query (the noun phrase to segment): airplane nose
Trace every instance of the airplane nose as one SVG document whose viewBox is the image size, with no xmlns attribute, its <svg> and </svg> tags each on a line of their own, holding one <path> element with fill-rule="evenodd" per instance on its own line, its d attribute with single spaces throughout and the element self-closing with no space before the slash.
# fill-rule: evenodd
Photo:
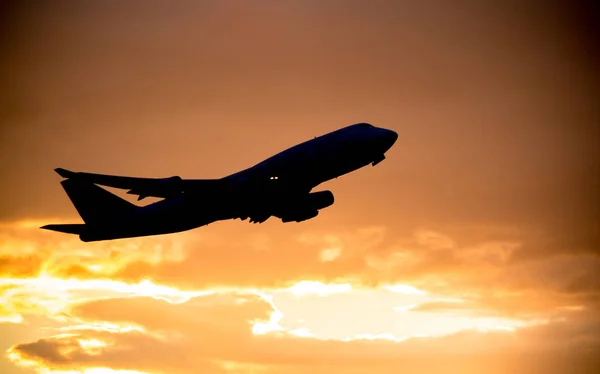
<svg viewBox="0 0 600 374">
<path fill-rule="evenodd" d="M 398 134 L 395 131 L 391 130 L 386 130 L 388 131 L 388 135 L 387 135 L 391 144 L 390 146 L 394 144 L 398 138 Z"/>
<path fill-rule="evenodd" d="M 384 152 L 391 148 L 398 138 L 398 134 L 395 131 L 386 129 L 382 129 L 383 131 L 381 132 L 383 132 L 380 136 L 382 146 L 385 148 Z"/>
</svg>

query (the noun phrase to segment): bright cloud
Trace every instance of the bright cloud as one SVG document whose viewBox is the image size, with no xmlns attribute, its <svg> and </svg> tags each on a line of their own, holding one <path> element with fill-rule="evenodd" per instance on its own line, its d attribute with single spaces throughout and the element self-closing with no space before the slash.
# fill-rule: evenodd
<svg viewBox="0 0 600 374">
<path fill-rule="evenodd" d="M 407 352 L 444 352 L 450 349 L 460 354 L 476 349 L 520 347 L 526 350 L 543 341 L 556 341 L 562 322 L 582 319 L 591 309 L 577 293 L 561 292 L 563 284 L 553 278 L 558 268 L 563 269 L 560 280 L 571 279 L 577 287 L 585 287 L 581 275 L 599 265 L 594 257 L 556 256 L 532 263 L 510 262 L 521 246 L 513 241 L 486 241 L 462 248 L 448 236 L 432 231 L 419 231 L 401 241 L 385 243 L 385 230 L 373 228 L 337 235 L 303 234 L 299 239 L 303 255 L 285 266 L 299 271 L 285 278 L 284 272 L 258 260 L 277 255 L 272 246 L 278 242 L 262 236 L 249 236 L 249 249 L 246 267 L 227 268 L 223 258 L 219 266 L 230 274 L 224 276 L 205 264 L 206 252 L 189 250 L 199 243 L 219 243 L 217 237 L 189 239 L 181 246 L 172 246 L 167 239 L 159 247 L 150 242 L 128 247 L 119 246 L 77 249 L 78 244 L 69 244 L 53 252 L 44 248 L 36 254 L 36 240 L 23 241 L 28 254 L 37 256 L 43 265 L 38 272 L 29 272 L 25 265 L 20 276 L 5 275 L 0 281 L 1 321 L 18 326 L 38 317 L 50 317 L 54 322 L 28 342 L 12 341 L 6 356 L 15 364 L 45 373 L 65 372 L 82 373 L 188 373 L 191 366 L 209 372 L 284 372 L 300 362 L 313 362 L 317 373 L 325 367 L 317 358 L 324 351 L 344 352 L 331 358 L 342 371 L 342 356 L 399 367 L 400 363 L 385 355 L 400 357 Z M 112 277 L 98 276 L 108 269 L 104 250 L 119 254 L 120 271 L 128 271 L 143 258 L 133 252 L 158 253 L 143 260 L 145 277 L 127 277 L 121 272 Z M 275 281 L 250 286 L 235 282 L 234 270 L 259 272 L 253 266 L 262 269 L 261 277 L 272 276 Z M 86 273 L 67 274 L 56 269 L 72 268 L 80 262 L 73 252 L 86 260 Z M 341 249 L 335 259 L 324 262 L 319 255 L 332 248 Z M 207 286 L 205 270 L 225 281 Z M 554 291 L 541 292 L 537 279 L 547 279 Z M 568 334 L 570 344 L 593 341 L 587 335 L 576 338 Z M 319 272 L 311 269 L 332 271 L 331 276 L 311 278 L 310 274 Z M 10 246 L 5 245 L 3 254 L 11 256 Z M 165 354 L 179 357 L 179 361 L 165 358 Z M 21 245 L 11 235 L 13 247 Z M 501 285 L 488 290 L 490 282 Z M 199 349 L 205 353 L 194 358 Z"/>
</svg>

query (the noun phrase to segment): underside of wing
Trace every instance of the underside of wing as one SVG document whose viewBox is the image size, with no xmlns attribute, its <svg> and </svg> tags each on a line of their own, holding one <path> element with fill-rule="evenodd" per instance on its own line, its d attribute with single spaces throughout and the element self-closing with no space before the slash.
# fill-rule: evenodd
<svg viewBox="0 0 600 374">
<path fill-rule="evenodd" d="M 54 170 L 64 178 L 81 180 L 103 186 L 129 190 L 127 194 L 138 195 L 138 200 L 148 197 L 165 198 L 174 197 L 186 193 L 210 193 L 212 190 L 217 191 L 221 185 L 220 180 L 216 179 L 195 180 L 191 179 L 183 179 L 179 176 L 175 176 L 164 178 L 151 178 L 120 176 L 80 172 L 75 172 L 60 168 Z"/>
</svg>

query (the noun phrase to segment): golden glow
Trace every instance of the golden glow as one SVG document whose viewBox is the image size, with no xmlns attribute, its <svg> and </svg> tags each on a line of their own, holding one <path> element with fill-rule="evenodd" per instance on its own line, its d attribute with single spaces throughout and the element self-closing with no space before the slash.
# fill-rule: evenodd
<svg viewBox="0 0 600 374">
<path fill-rule="evenodd" d="M 23 322 L 23 319 L 21 315 L 0 315 L 0 323 L 19 323 Z"/>
<path fill-rule="evenodd" d="M 301 281 L 286 289 L 282 290 L 284 292 L 290 292 L 296 295 L 300 296 L 314 294 L 322 296 L 338 293 L 344 293 L 352 291 L 352 286 L 349 284 L 325 284 L 321 282 L 313 281 Z"/>
<path fill-rule="evenodd" d="M 103 321 L 89 321 L 83 324 L 79 324 L 64 326 L 59 328 L 59 331 L 69 331 L 88 330 L 103 331 L 111 333 L 122 333 L 135 332 L 150 333 L 143 327 L 138 325 L 123 323 L 111 323 Z"/>
<path fill-rule="evenodd" d="M 62 277 L 53 272 L 55 266 L 64 266 L 79 260 L 74 257 L 62 257 L 62 262 L 48 261 L 39 275 L 19 278 L 11 277 L 0 278 L 0 296 L 3 319 L 19 325 L 33 316 L 51 317 L 58 325 L 46 330 L 49 341 L 43 344 L 55 345 L 57 354 L 63 357 L 96 357 L 100 360 L 109 352 L 132 346 L 136 343 L 122 343 L 123 339 L 150 339 L 157 344 L 170 344 L 186 338 L 187 330 L 169 329 L 150 322 L 157 318 L 176 323 L 187 315 L 186 308 L 207 303 L 221 303 L 219 296 L 230 297 L 222 300 L 241 310 L 265 303 L 268 312 L 246 318 L 247 333 L 259 339 L 295 339 L 307 342 L 338 342 L 342 344 L 369 342 L 404 344 L 415 340 L 432 339 L 467 331 L 516 333 L 522 328 L 539 324 L 539 320 L 497 316 L 477 315 L 478 309 L 461 298 L 439 295 L 408 283 L 390 283 L 367 287 L 354 277 L 349 277 L 353 282 L 327 282 L 305 279 L 284 286 L 267 288 L 233 286 L 183 290 L 175 284 L 165 285 L 148 277 L 135 282 L 115 279 Z M 49 365 L 30 352 L 26 357 L 14 345 L 7 353 L 7 357 L 17 365 L 35 368 L 40 373 L 68 372 L 61 367 Z M 326 246 L 315 260 L 324 263 L 333 263 L 339 259 L 345 245 L 339 237 L 327 233 L 325 237 Z M 132 315 L 118 306 L 122 301 L 127 309 L 146 299 L 156 300 L 177 309 L 168 309 L 160 313 L 173 313 L 173 317 L 156 315 L 152 309 L 144 309 Z M 448 248 L 449 239 L 431 232 L 417 234 L 417 240 L 434 248 Z M 82 255 L 90 256 L 86 266 L 92 272 L 106 271 L 106 260 L 91 252 L 81 251 Z M 218 361 L 217 365 L 225 370 L 263 371 L 263 366 L 249 366 L 231 361 Z M 69 367 L 75 373 L 126 373 L 98 367 Z M 138 249 L 126 243 L 123 248 L 115 244 L 112 248 L 125 256 Z M 212 313 L 199 312 L 191 315 L 190 323 Z M 161 255 L 151 261 L 172 261 Z M 250 302 L 246 295 L 257 295 L 259 300 Z M 153 251 L 154 245 L 140 247 L 145 251 Z M 82 306 L 92 314 L 82 315 Z M 481 255 L 485 250 L 480 248 L 473 252 Z M 112 301 L 116 303 L 109 307 L 102 303 Z M 576 305 L 564 310 L 580 310 Z M 495 248 L 491 253 L 505 253 Z M 186 253 L 180 247 L 178 253 Z M 443 306 L 436 311 L 439 302 Z M 513 292 L 505 295 L 519 295 Z"/>
<path fill-rule="evenodd" d="M 398 284 L 394 285 L 386 286 L 385 288 L 393 292 L 407 294 L 422 295 L 427 294 L 426 292 L 418 289 L 412 286 L 404 284 Z"/>
<path fill-rule="evenodd" d="M 307 280 L 299 281 L 285 288 L 263 289 L 233 287 L 208 290 L 181 290 L 174 286 L 165 286 L 147 279 L 134 283 L 103 279 L 63 279 L 44 274 L 34 278 L 0 278 L 0 285 L 4 290 L 2 298 L 10 310 L 19 311 L 22 317 L 35 314 L 50 316 L 62 324 L 56 328 L 57 334 L 51 336 L 52 341 L 65 343 L 57 346 L 57 352 L 64 357 L 80 354 L 101 357 L 115 346 L 119 335 L 139 334 L 166 343 L 179 337 L 184 331 L 166 331 L 154 329 L 130 319 L 105 321 L 101 319 L 71 315 L 72 307 L 104 300 L 132 300 L 150 298 L 174 307 L 183 307 L 195 300 L 199 301 L 220 295 L 256 295 L 268 305 L 270 311 L 267 318 L 250 318 L 248 328 L 254 336 L 266 338 L 273 337 L 347 343 L 369 341 L 400 343 L 451 335 L 463 331 L 516 333 L 520 328 L 540 324 L 540 320 L 523 320 L 507 317 L 492 317 L 469 315 L 474 311 L 462 299 L 436 295 L 405 283 L 384 285 L 376 288 L 354 286 L 348 283 L 329 283 Z M 35 368 L 39 373 L 70 373 L 60 368 L 51 368 L 33 358 L 24 356 L 14 347 L 7 352 L 7 357 L 19 366 Z M 227 370 L 247 370 L 262 371 L 264 367 L 219 361 L 218 365 Z M 71 372 L 80 374 L 99 373 L 129 373 L 105 368 L 79 368 Z M 249 304 L 247 298 L 234 296 L 230 305 L 242 308 Z M 436 302 L 445 304 L 451 310 L 429 311 Z M 568 310 L 582 310 L 571 306 Z M 459 309 L 451 309 L 458 304 Z"/>
<path fill-rule="evenodd" d="M 2 43 L 0 125 L 0 374 L 296 374 L 487 373 L 596 373 L 600 348 L 598 220 L 597 206 L 598 70 L 593 54 L 593 10 L 547 2 L 519 7 L 503 2 L 474 2 L 454 7 L 450 2 L 336 1 L 225 2 L 216 0 L 180 2 L 173 6 L 156 1 L 108 2 L 90 0 L 62 6 L 49 2 L 7 4 Z M 78 237 L 40 229 L 45 224 L 83 223 L 64 191 L 53 168 L 145 177 L 219 178 L 257 163 L 294 144 L 362 120 L 398 132 L 399 138 L 380 165 L 365 167 L 315 188 L 334 192 L 336 203 L 309 221 L 283 224 L 275 217 L 258 226 L 235 220 L 170 235 L 84 243 Z M 136 200 L 124 190 L 107 189 L 139 206 L 159 199 Z M 229 196 L 206 194 L 209 205 L 225 203 Z M 276 184 L 282 175 L 270 170 L 264 181 Z"/>
<path fill-rule="evenodd" d="M 279 325 L 279 323 L 283 317 L 283 314 L 277 307 L 273 302 L 273 296 L 262 292 L 253 291 L 267 302 L 271 306 L 273 310 L 270 317 L 269 321 L 253 321 L 252 333 L 258 335 L 263 335 L 271 332 L 275 332 L 284 331 L 284 328 Z"/>
<path fill-rule="evenodd" d="M 78 342 L 84 350 L 88 352 L 93 354 L 99 352 L 101 348 L 109 346 L 108 345 L 108 344 L 104 342 L 97 339 L 77 339 Z"/>
<path fill-rule="evenodd" d="M 31 368 L 36 368 L 40 367 L 40 363 L 38 361 L 34 360 L 27 359 L 22 357 L 22 355 L 18 352 L 13 347 L 7 351 L 7 357 L 9 360 L 22 367 Z"/>
<path fill-rule="evenodd" d="M 351 337 L 347 337 L 342 339 L 343 341 L 364 340 L 386 340 L 398 342 L 402 342 L 408 338 L 397 337 L 392 334 L 388 333 L 383 333 L 381 334 L 359 334 Z"/>
<path fill-rule="evenodd" d="M 30 310 L 25 309 L 21 311 L 29 313 L 37 311 L 44 314 L 55 316 L 66 310 L 70 304 L 108 297 L 136 297 L 147 296 L 164 300 L 170 303 L 182 303 L 193 297 L 213 294 L 218 291 L 209 290 L 205 291 L 181 291 L 172 287 L 158 285 L 147 279 L 135 284 L 129 284 L 125 282 L 101 279 L 91 280 L 63 279 L 43 274 L 35 278 L 14 279 L 6 278 L 0 279 L 0 286 L 12 286 L 4 292 L 0 300 L 6 305 L 14 307 L 14 303 L 29 305 Z M 88 291 L 92 291 L 96 295 L 91 295 Z"/>
<path fill-rule="evenodd" d="M 227 372 L 238 373 L 242 373 L 257 374 L 268 371 L 264 365 L 259 365 L 246 363 L 242 363 L 230 361 L 215 361 L 217 365 L 223 369 Z"/>
<path fill-rule="evenodd" d="M 320 255 L 321 261 L 326 262 L 334 261 L 337 258 L 341 255 L 342 249 L 338 247 L 334 247 L 336 248 L 328 248 L 323 250 Z"/>
</svg>

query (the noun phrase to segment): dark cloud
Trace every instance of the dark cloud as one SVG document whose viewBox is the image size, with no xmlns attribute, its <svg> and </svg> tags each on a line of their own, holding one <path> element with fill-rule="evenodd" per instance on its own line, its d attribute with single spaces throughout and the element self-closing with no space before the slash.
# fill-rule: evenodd
<svg viewBox="0 0 600 374">
<path fill-rule="evenodd" d="M 69 361 L 68 355 L 65 357 L 60 351 L 66 349 L 74 350 L 72 349 L 80 350 L 82 347 L 75 339 L 63 338 L 57 339 L 41 339 L 33 343 L 20 344 L 18 347 L 19 351 L 26 357 L 35 357 L 44 363 L 57 364 L 60 366 L 61 364 Z"/>
</svg>

